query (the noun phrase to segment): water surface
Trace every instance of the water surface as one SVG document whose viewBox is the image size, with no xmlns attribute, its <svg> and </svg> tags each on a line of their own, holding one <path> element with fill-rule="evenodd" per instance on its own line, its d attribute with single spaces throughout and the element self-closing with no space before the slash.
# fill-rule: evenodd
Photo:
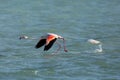
<svg viewBox="0 0 120 80">
<path fill-rule="evenodd" d="M 1 0 L 0 3 L 0 80 L 119 80 L 120 78 L 120 50 L 120 18 L 119 13 L 120 15 L 120 10 L 119 0 Z M 53 55 L 52 54 L 56 49 L 58 45 L 54 45 L 48 52 L 43 52 L 43 48 L 39 49 L 35 49 L 34 47 L 38 40 L 20 40 L 17 38 L 21 35 L 27 35 L 31 37 L 34 37 L 39 39 L 41 35 L 48 32 L 50 32 L 58 34 L 62 36 L 66 39 L 67 45 L 69 52 L 65 53 L 62 48 L 59 54 Z M 103 53 L 95 53 L 94 51 L 97 47 L 97 45 L 94 45 L 87 42 L 87 39 L 91 38 L 99 40 L 103 43 Z"/>
</svg>

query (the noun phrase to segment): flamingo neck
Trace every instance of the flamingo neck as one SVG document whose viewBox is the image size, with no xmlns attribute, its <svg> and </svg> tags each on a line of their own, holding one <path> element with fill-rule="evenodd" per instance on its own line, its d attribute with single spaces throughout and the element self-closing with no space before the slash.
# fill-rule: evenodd
<svg viewBox="0 0 120 80">
<path fill-rule="evenodd" d="M 102 44 L 97 45 L 100 47 L 94 51 L 98 52 L 102 52 L 103 51 L 102 46 Z"/>
<path fill-rule="evenodd" d="M 63 39 L 63 43 L 64 49 L 65 52 L 69 52 L 68 51 L 66 48 L 65 39 L 64 38 L 60 38 Z"/>
<path fill-rule="evenodd" d="M 100 50 L 102 50 L 102 44 L 100 44 L 98 45 Z"/>
</svg>

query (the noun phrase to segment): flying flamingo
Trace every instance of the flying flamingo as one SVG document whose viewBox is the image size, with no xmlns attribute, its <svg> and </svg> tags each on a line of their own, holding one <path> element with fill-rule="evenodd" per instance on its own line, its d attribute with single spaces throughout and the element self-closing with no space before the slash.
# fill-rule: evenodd
<svg viewBox="0 0 120 80">
<path fill-rule="evenodd" d="M 48 51 L 52 46 L 55 42 L 56 41 L 56 42 L 59 46 L 59 47 L 55 53 L 59 53 L 58 52 L 61 48 L 61 44 L 57 42 L 56 40 L 58 39 L 62 39 L 63 41 L 64 51 L 67 52 L 69 51 L 66 49 L 65 40 L 63 37 L 53 33 L 48 33 L 45 35 L 41 36 L 40 40 L 38 42 L 35 47 L 37 49 L 43 46 L 45 46 L 44 49 L 44 51 Z M 25 36 L 20 36 L 19 40 L 20 39 L 36 39 L 34 38 L 28 38 L 30 37 L 23 35 Z"/>
<path fill-rule="evenodd" d="M 88 39 L 88 41 L 89 43 L 98 45 L 99 48 L 94 51 L 96 52 L 102 52 L 103 51 L 102 47 L 102 43 L 100 41 L 92 39 Z"/>
</svg>

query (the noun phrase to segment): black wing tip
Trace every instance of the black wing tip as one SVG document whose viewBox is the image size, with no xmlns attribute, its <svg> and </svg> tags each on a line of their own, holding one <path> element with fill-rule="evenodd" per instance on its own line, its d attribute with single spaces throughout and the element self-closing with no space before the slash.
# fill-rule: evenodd
<svg viewBox="0 0 120 80">
<path fill-rule="evenodd" d="M 40 47 L 36 46 L 34 47 L 37 49 Z"/>
<path fill-rule="evenodd" d="M 44 51 L 49 51 L 45 49 L 44 49 Z"/>
<path fill-rule="evenodd" d="M 44 44 L 45 46 L 46 40 L 47 39 L 42 39 L 36 44 L 35 48 L 37 49 L 43 46 Z"/>
</svg>

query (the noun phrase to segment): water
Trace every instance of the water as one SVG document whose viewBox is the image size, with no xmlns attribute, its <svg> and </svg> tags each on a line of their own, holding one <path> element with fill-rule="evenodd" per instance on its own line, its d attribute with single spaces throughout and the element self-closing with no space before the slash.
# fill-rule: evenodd
<svg viewBox="0 0 120 80">
<path fill-rule="evenodd" d="M 120 18 L 119 13 L 120 15 L 120 10 L 119 0 L 0 0 L 0 80 L 119 80 L 120 78 L 120 41 Z M 47 52 L 43 52 L 43 48 L 39 49 L 35 49 L 34 47 L 38 40 L 20 40 L 17 38 L 21 35 L 26 35 L 31 37 L 38 38 L 43 34 L 49 32 L 58 34 L 62 36 L 66 39 L 67 45 L 69 52 L 65 53 L 62 49 L 59 54 L 53 55 L 52 54 L 56 49 L 57 45 L 55 45 Z M 103 53 L 98 53 L 94 52 L 98 45 L 94 45 L 87 42 L 87 39 L 91 38 L 99 40 L 103 43 Z"/>
</svg>

